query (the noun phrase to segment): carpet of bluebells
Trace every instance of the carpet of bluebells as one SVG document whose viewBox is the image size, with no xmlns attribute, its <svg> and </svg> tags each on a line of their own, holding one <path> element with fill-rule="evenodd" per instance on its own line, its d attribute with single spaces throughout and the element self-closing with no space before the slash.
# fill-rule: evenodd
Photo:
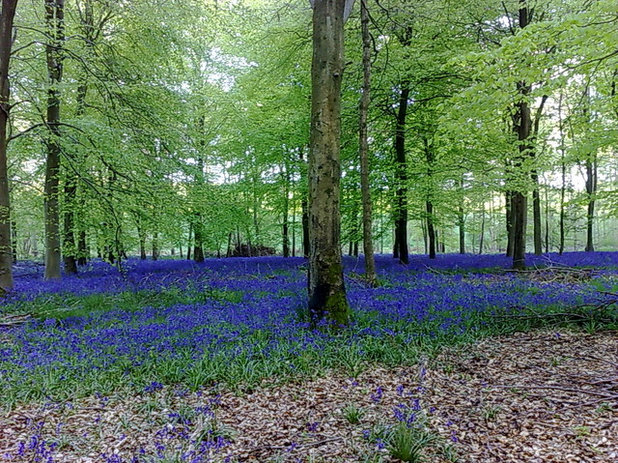
<svg viewBox="0 0 618 463">
<path fill-rule="evenodd" d="M 532 311 L 563 311 L 570 308 L 597 304 L 618 286 L 618 253 L 602 252 L 527 257 L 529 266 L 561 266 L 594 268 L 593 277 L 582 282 L 536 281 L 506 271 L 511 259 L 495 255 L 442 255 L 434 260 L 414 255 L 407 267 L 384 255 L 376 258 L 381 286 L 374 289 L 363 284 L 363 259 L 345 258 L 345 271 L 348 296 L 354 319 L 348 330 L 312 329 L 306 319 L 306 261 L 301 258 L 266 257 L 262 258 L 210 259 L 201 264 L 179 260 L 144 261 L 128 260 L 121 271 L 101 261 L 91 262 L 78 276 L 66 277 L 59 281 L 43 281 L 41 265 L 23 262 L 15 267 L 16 289 L 0 303 L 0 317 L 23 313 L 33 316 L 27 323 L 0 328 L 0 386 L 3 406 L 15 406 L 22 402 L 67 400 L 81 395 L 108 394 L 123 386 L 145 395 L 171 385 L 196 391 L 205 386 L 222 383 L 239 387 L 255 386 L 266 379 L 274 382 L 292 377 L 311 376 L 337 367 L 355 376 L 369 362 L 391 365 L 414 363 L 423 347 L 510 331 L 509 317 Z"/>
</svg>

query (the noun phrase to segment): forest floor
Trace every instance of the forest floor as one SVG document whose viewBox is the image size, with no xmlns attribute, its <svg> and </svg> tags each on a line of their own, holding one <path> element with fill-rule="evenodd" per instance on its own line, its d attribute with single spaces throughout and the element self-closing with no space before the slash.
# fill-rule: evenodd
<svg viewBox="0 0 618 463">
<path fill-rule="evenodd" d="M 618 331 L 594 332 L 542 331 L 487 338 L 474 344 L 442 348 L 438 355 L 422 359 L 416 366 L 392 368 L 367 368 L 354 378 L 334 373 L 325 377 L 240 392 L 222 388 L 192 392 L 153 387 L 147 394 L 119 393 L 106 397 L 98 396 L 42 406 L 20 406 L 0 417 L 0 456 L 15 461 L 45 461 L 53 453 L 54 462 L 120 462 L 140 448 L 151 449 L 159 461 L 180 461 L 196 449 L 181 445 L 185 440 L 198 441 L 196 433 L 204 433 L 214 461 L 247 462 L 392 462 L 394 450 L 410 447 L 431 462 L 544 462 L 618 462 Z M 395 432 L 403 417 L 417 432 L 387 439 L 386 434 Z M 26 442 L 25 448 L 15 452 L 15 442 Z"/>
</svg>

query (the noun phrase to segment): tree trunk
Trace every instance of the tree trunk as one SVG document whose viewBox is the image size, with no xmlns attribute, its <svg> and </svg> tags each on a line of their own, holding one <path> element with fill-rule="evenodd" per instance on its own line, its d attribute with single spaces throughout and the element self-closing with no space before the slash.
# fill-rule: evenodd
<svg viewBox="0 0 618 463">
<path fill-rule="evenodd" d="M 63 67 L 64 17 L 64 0 L 45 0 L 46 20 L 48 36 L 48 42 L 46 46 L 47 68 L 49 82 L 46 121 L 49 131 L 46 141 L 47 154 L 46 163 L 44 193 L 45 239 L 45 279 L 59 279 L 61 275 L 60 223 L 58 190 L 61 148 L 59 127 L 60 121 L 60 94 L 59 85 L 62 79 Z"/>
<path fill-rule="evenodd" d="M 545 185 L 545 252 L 547 255 L 550 251 L 550 215 L 549 200 L 548 185 Z"/>
<path fill-rule="evenodd" d="M 427 229 L 428 245 L 429 259 L 436 259 L 436 234 L 433 222 L 433 206 L 432 202 L 428 200 L 426 203 L 426 215 Z"/>
<path fill-rule="evenodd" d="M 12 272 L 11 227 L 9 187 L 7 155 L 7 135 L 10 107 L 9 101 L 10 87 L 8 78 L 9 66 L 13 41 L 13 23 L 17 0 L 2 0 L 2 12 L 0 18 L 0 293 L 13 289 L 14 285 Z"/>
<path fill-rule="evenodd" d="M 193 257 L 194 261 L 199 263 L 204 261 L 204 233 L 203 216 L 199 208 L 194 213 L 194 244 Z M 203 194 L 202 188 L 205 182 L 204 173 L 204 156 L 203 152 L 198 153 L 197 171 L 194 180 L 198 188 L 198 194 Z M 197 127 L 203 128 L 205 118 L 201 117 Z M 203 141 L 200 141 L 200 150 L 204 150 L 204 145 Z"/>
<path fill-rule="evenodd" d="M 138 219 L 137 229 L 139 241 L 140 259 L 141 260 L 145 260 L 147 259 L 146 248 L 146 234 Z"/>
<path fill-rule="evenodd" d="M 17 228 L 17 224 L 15 220 L 11 220 L 11 243 L 12 259 L 13 263 L 17 263 L 18 259 L 17 248 L 18 250 L 18 241 Z"/>
<path fill-rule="evenodd" d="M 534 248 L 535 255 L 542 255 L 543 251 L 542 242 L 542 225 L 539 183 L 538 174 L 535 168 L 531 173 L 531 177 L 533 184 L 532 198 L 533 202 L 533 226 Z"/>
<path fill-rule="evenodd" d="M 158 232 L 154 232 L 153 234 L 152 241 L 152 260 L 156 261 L 157 260 L 159 259 L 160 254 L 158 242 Z"/>
<path fill-rule="evenodd" d="M 367 5 L 367 0 L 360 0 L 362 38 L 363 46 L 363 81 L 362 94 L 359 106 L 359 139 L 362 209 L 363 241 L 363 249 L 365 260 L 365 279 L 370 286 L 377 286 L 377 281 L 372 236 L 372 206 L 369 177 L 369 154 L 367 120 L 370 101 L 371 65 L 371 39 L 369 29 L 369 15 Z"/>
<path fill-rule="evenodd" d="M 343 72 L 343 33 L 345 0 L 313 0 L 312 104 L 309 167 L 309 226 L 310 252 L 308 276 L 309 314 L 314 327 L 323 319 L 338 326 L 347 325 L 349 321 L 349 309 L 344 285 L 340 241 L 340 186 L 341 84 Z"/>
<path fill-rule="evenodd" d="M 301 202 L 302 217 L 301 219 L 302 225 L 302 231 L 303 257 L 308 258 L 310 253 L 309 251 L 310 247 L 309 232 L 309 222 L 308 201 L 304 196 Z"/>
<path fill-rule="evenodd" d="M 75 228 L 74 211 L 77 186 L 77 179 L 72 175 L 67 175 L 64 186 L 65 200 L 63 244 L 62 242 L 63 252 L 63 256 L 65 273 L 70 274 L 78 274 L 76 257 L 77 251 L 75 241 L 75 236 L 74 232 Z"/>
<path fill-rule="evenodd" d="M 585 252 L 594 252 L 593 228 L 595 205 L 595 198 L 597 187 L 597 165 L 596 152 L 590 152 L 586 159 L 586 189 L 588 201 L 586 222 L 587 224 L 586 243 Z"/>
<path fill-rule="evenodd" d="M 295 212 L 296 210 L 296 206 L 295 195 L 293 195 L 292 210 L 292 218 L 291 227 L 292 231 L 291 246 L 291 253 L 292 257 L 296 257 L 296 216 Z"/>
<path fill-rule="evenodd" d="M 194 230 L 194 239 L 193 260 L 196 262 L 204 262 L 203 240 L 204 242 L 203 233 L 202 217 L 200 213 L 196 213 L 195 219 Z"/>
<path fill-rule="evenodd" d="M 459 181 L 460 197 L 458 208 L 458 218 L 459 240 L 459 254 L 465 254 L 465 223 L 464 200 L 464 180 L 462 176 Z"/>
<path fill-rule="evenodd" d="M 407 222 L 408 218 L 407 201 L 407 168 L 405 148 L 405 129 L 409 95 L 409 82 L 403 81 L 400 86 L 400 91 L 398 109 L 396 122 L 395 145 L 395 175 L 396 189 L 395 232 L 398 251 L 398 257 L 401 264 L 408 264 L 409 260 L 407 237 Z"/>
<path fill-rule="evenodd" d="M 520 100 L 517 104 L 513 127 L 517 135 L 519 144 L 518 149 L 519 153 L 514 163 L 515 171 L 515 176 L 522 169 L 525 157 L 530 155 L 531 148 L 530 143 L 530 139 L 532 128 L 532 123 L 529 105 L 527 100 L 531 90 L 531 86 L 524 81 L 517 82 L 517 89 Z M 521 186 L 519 189 L 513 192 L 512 201 L 512 209 L 514 233 L 513 250 L 513 269 L 525 269 L 526 232 L 527 212 L 527 197 Z M 519 27 L 523 30 L 529 23 L 529 15 L 526 0 L 520 0 L 519 19 Z"/>
<path fill-rule="evenodd" d="M 290 256 L 289 222 L 288 220 L 289 212 L 289 191 L 290 179 L 289 164 L 287 160 L 287 152 L 286 154 L 286 159 L 283 168 L 282 176 L 284 184 L 283 199 L 283 210 L 282 214 L 283 218 L 282 225 L 282 238 L 283 256 L 286 258 Z"/>
<path fill-rule="evenodd" d="M 505 193 L 505 212 L 506 228 L 507 236 L 506 257 L 513 257 L 514 240 L 513 213 L 512 205 L 513 191 L 507 190 Z"/>
<path fill-rule="evenodd" d="M 561 177 L 560 200 L 559 225 L 559 232 L 560 236 L 559 241 L 559 254 L 562 255 L 564 251 L 565 243 L 565 205 L 566 183 L 566 165 L 565 154 L 564 139 L 563 122 L 561 114 L 561 107 L 562 95 L 561 93 L 559 107 L 559 120 L 561 155 Z"/>
<path fill-rule="evenodd" d="M 191 221 L 189 224 L 188 238 L 187 245 L 187 252 L 186 259 L 191 261 L 192 243 L 193 228 L 193 224 Z"/>
<path fill-rule="evenodd" d="M 479 249 L 478 253 L 480 256 L 483 252 L 484 241 L 485 229 L 485 206 L 483 202 L 482 206 L 481 215 L 481 226 L 479 242 Z"/>
</svg>

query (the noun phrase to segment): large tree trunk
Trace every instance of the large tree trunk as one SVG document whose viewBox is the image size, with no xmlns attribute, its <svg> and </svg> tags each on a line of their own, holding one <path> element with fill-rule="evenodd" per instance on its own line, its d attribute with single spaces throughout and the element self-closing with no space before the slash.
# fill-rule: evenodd
<svg viewBox="0 0 618 463">
<path fill-rule="evenodd" d="M 49 131 L 46 142 L 47 152 L 44 192 L 45 234 L 45 279 L 57 279 L 61 277 L 60 223 L 58 190 L 61 148 L 59 127 L 60 121 L 60 94 L 59 85 L 62 79 L 63 67 L 64 17 L 64 0 L 45 0 L 46 19 L 48 38 L 46 49 L 48 80 L 48 92 L 46 121 Z"/>
<path fill-rule="evenodd" d="M 9 102 L 10 88 L 8 77 L 9 65 L 13 40 L 13 23 L 17 0 L 2 0 L 2 10 L 0 20 L 0 293 L 13 289 L 11 238 L 11 227 L 9 189 L 7 155 L 7 130 L 10 108 Z"/>
<path fill-rule="evenodd" d="M 405 81 L 400 84 L 399 102 L 396 122 L 395 145 L 395 175 L 396 189 L 395 230 L 397 249 L 397 253 L 400 263 L 404 264 L 408 264 L 409 260 L 407 237 L 407 223 L 408 219 L 407 200 L 407 166 L 405 148 L 405 129 L 409 95 L 409 83 Z"/>
<path fill-rule="evenodd" d="M 367 0 L 360 0 L 362 38 L 363 46 L 363 81 L 362 94 L 359 107 L 359 129 L 360 163 L 362 208 L 363 240 L 363 249 L 365 260 L 365 278 L 370 286 L 377 286 L 374 252 L 372 238 L 372 205 L 369 178 L 369 155 L 367 122 L 370 99 L 371 65 L 371 39 L 369 29 L 369 15 L 367 7 Z"/>
<path fill-rule="evenodd" d="M 345 0 L 313 0 L 312 107 L 309 166 L 309 226 L 310 252 L 308 276 L 309 313 L 314 326 L 324 319 L 339 326 L 349 323 L 349 311 L 344 284 L 340 242 L 340 140 L 341 84 L 343 73 L 343 33 Z"/>
</svg>

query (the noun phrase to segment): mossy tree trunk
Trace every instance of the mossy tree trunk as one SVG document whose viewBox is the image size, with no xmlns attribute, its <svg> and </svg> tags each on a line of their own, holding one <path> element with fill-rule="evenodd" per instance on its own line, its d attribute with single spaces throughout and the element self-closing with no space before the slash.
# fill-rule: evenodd
<svg viewBox="0 0 618 463">
<path fill-rule="evenodd" d="M 310 250 L 308 276 L 309 315 L 314 326 L 324 320 L 336 326 L 348 325 L 349 319 L 349 310 L 344 283 L 340 241 L 340 184 L 341 84 L 343 73 L 343 31 L 346 0 L 313 0 L 313 44 L 311 128 L 308 178 L 309 192 L 309 234 Z"/>
</svg>

